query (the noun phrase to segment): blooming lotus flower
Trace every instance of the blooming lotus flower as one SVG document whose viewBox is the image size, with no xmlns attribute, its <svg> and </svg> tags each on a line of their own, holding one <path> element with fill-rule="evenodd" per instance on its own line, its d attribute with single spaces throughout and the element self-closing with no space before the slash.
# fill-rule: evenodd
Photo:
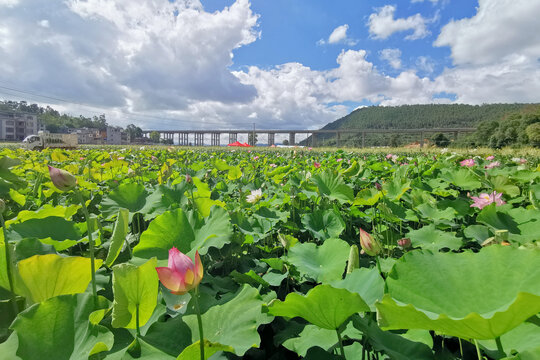
<svg viewBox="0 0 540 360">
<path fill-rule="evenodd" d="M 484 167 L 487 169 L 491 169 L 495 167 L 499 167 L 501 165 L 499 161 L 494 161 Z"/>
<path fill-rule="evenodd" d="M 360 229 L 360 244 L 362 248 L 365 253 L 371 256 L 375 256 L 379 254 L 382 250 L 382 248 L 378 240 L 373 237 L 368 233 L 362 229 Z"/>
<path fill-rule="evenodd" d="M 471 198 L 475 202 L 469 207 L 476 207 L 480 209 L 482 209 L 486 206 L 490 204 L 495 202 L 496 206 L 500 206 L 505 204 L 505 203 L 502 199 L 502 193 L 497 193 L 495 190 L 492 194 L 482 193 L 477 197 L 473 196 Z"/>
<path fill-rule="evenodd" d="M 471 158 L 472 159 L 467 159 L 460 162 L 461 166 L 471 167 L 475 165 L 475 160 Z"/>
<path fill-rule="evenodd" d="M 255 190 L 251 191 L 251 194 L 247 196 L 246 201 L 253 204 L 260 200 L 262 197 L 262 190 L 260 189 Z"/>
<path fill-rule="evenodd" d="M 77 185 L 77 180 L 74 175 L 67 171 L 50 166 L 48 166 L 50 178 L 56 188 L 62 191 L 67 191 L 72 189 Z"/>
<path fill-rule="evenodd" d="M 168 267 L 157 267 L 156 269 L 159 279 L 163 285 L 176 295 L 182 295 L 197 287 L 203 277 L 203 268 L 198 251 L 195 254 L 195 263 L 193 263 L 192 259 L 178 250 L 175 246 L 169 250 Z"/>
<path fill-rule="evenodd" d="M 338 162 L 340 162 L 344 159 L 340 158 L 339 158 L 335 161 Z"/>
<path fill-rule="evenodd" d="M 494 159 L 495 157 L 493 155 L 489 155 L 491 156 L 486 157 L 486 160 L 490 161 Z"/>
<path fill-rule="evenodd" d="M 274 168 L 277 167 L 277 165 L 273 163 L 269 164 L 269 168 L 270 167 Z"/>
<path fill-rule="evenodd" d="M 389 159 L 392 158 L 394 155 L 390 153 L 386 155 L 386 159 Z"/>
<path fill-rule="evenodd" d="M 320 168 L 321 166 L 321 164 L 317 162 L 314 162 L 313 164 L 315 168 Z"/>
</svg>

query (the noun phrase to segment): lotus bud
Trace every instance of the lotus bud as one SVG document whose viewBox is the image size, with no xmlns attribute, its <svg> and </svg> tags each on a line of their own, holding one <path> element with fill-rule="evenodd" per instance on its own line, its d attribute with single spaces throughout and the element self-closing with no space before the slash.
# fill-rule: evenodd
<svg viewBox="0 0 540 360">
<path fill-rule="evenodd" d="M 6 206 L 5 208 L 5 203 L 2 198 L 1 200 L 0 198 L 0 214 L 3 214 L 5 210 Z"/>
<path fill-rule="evenodd" d="M 192 177 L 188 174 L 186 174 L 185 178 L 185 182 L 188 183 L 192 183 Z"/>
<path fill-rule="evenodd" d="M 400 247 L 404 249 L 409 248 L 411 245 L 411 240 L 408 238 L 403 238 L 397 241 L 397 242 Z"/>
<path fill-rule="evenodd" d="M 375 256 L 379 254 L 382 250 L 382 248 L 378 240 L 362 229 L 360 229 L 360 244 L 365 253 L 371 256 Z"/>
<path fill-rule="evenodd" d="M 56 188 L 62 191 L 67 191 L 72 189 L 77 185 L 77 180 L 74 175 L 67 171 L 50 166 L 48 166 L 50 177 L 52 181 Z"/>
<path fill-rule="evenodd" d="M 374 185 L 377 190 L 380 191 L 382 190 L 382 187 L 380 183 L 376 182 Z"/>
<path fill-rule="evenodd" d="M 355 269 L 359 268 L 359 253 L 357 245 L 352 245 L 350 249 L 349 257 L 348 261 L 347 270 L 347 274 L 348 274 L 352 273 Z"/>
</svg>

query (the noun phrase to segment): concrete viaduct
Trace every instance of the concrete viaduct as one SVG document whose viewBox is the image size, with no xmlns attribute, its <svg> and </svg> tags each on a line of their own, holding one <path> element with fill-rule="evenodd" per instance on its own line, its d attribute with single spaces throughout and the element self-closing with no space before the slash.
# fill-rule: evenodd
<svg viewBox="0 0 540 360">
<path fill-rule="evenodd" d="M 228 144 L 236 142 L 239 134 L 255 135 L 266 134 L 268 138 L 267 144 L 270 146 L 275 144 L 275 134 L 288 134 L 289 141 L 289 145 L 296 145 L 296 134 L 304 134 L 311 137 L 311 142 L 310 146 L 314 147 L 318 146 L 317 138 L 321 135 L 335 135 L 336 145 L 340 146 L 342 135 L 354 133 L 361 135 L 361 145 L 365 148 L 365 140 L 366 134 L 418 134 L 421 148 L 424 144 L 424 139 L 426 134 L 441 133 L 453 134 L 455 140 L 460 133 L 470 133 L 476 131 L 476 128 L 425 128 L 421 129 L 350 129 L 328 130 L 143 130 L 143 137 L 149 137 L 150 133 L 155 132 L 159 133 L 161 139 L 170 140 L 182 146 L 187 146 L 192 144 L 195 146 L 205 146 L 205 135 L 210 135 L 210 146 L 221 146 L 221 135 L 228 134 Z M 190 136 L 194 142 L 189 142 Z"/>
</svg>

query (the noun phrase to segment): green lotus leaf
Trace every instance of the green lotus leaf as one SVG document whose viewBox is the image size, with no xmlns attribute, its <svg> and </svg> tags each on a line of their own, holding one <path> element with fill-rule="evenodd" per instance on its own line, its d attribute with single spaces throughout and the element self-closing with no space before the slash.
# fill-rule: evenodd
<svg viewBox="0 0 540 360">
<path fill-rule="evenodd" d="M 316 210 L 310 213 L 306 214 L 302 217 L 302 223 L 307 230 L 311 233 L 314 238 L 322 240 L 339 237 L 345 228 L 345 223 L 339 211 L 332 209 L 326 210 Z"/>
<path fill-rule="evenodd" d="M 375 312 L 375 302 L 382 299 L 384 290 L 384 281 L 376 268 L 360 268 L 354 270 L 352 273 L 348 274 L 345 279 L 331 282 L 331 285 L 336 288 L 341 288 L 346 289 L 351 292 L 359 294 L 362 298 L 370 307 L 371 311 Z"/>
<path fill-rule="evenodd" d="M 482 187 L 482 183 L 479 181 L 477 176 L 475 176 L 471 170 L 462 168 L 457 169 L 447 169 L 443 170 L 441 174 L 441 178 L 465 190 L 474 190 L 478 189 Z"/>
<path fill-rule="evenodd" d="M 177 248 L 182 252 L 192 257 L 197 249 L 201 255 L 205 255 L 210 247 L 220 248 L 230 241 L 232 231 L 228 214 L 222 207 L 213 207 L 210 214 L 207 218 L 200 217 L 199 214 L 191 211 L 186 212 L 181 209 L 168 211 L 157 217 L 149 224 L 148 229 L 141 234 L 140 242 L 135 246 L 133 251 L 134 255 L 143 258 L 150 258 L 155 256 L 159 260 L 168 259 L 168 252 L 173 246 Z"/>
<path fill-rule="evenodd" d="M 340 239 L 327 239 L 320 247 L 313 243 L 299 243 L 289 249 L 288 261 L 294 265 L 303 276 L 310 278 L 322 283 L 341 279 L 345 269 L 346 263 L 349 257 L 350 247 L 346 242 Z"/>
<path fill-rule="evenodd" d="M 130 214 L 130 219 L 134 213 L 141 212 L 147 203 L 148 192 L 146 190 L 144 186 L 137 183 L 123 183 L 104 197 L 101 204 L 101 211 L 104 217 L 107 218 L 118 213 L 118 211 L 122 208 L 128 209 Z"/>
<path fill-rule="evenodd" d="M 501 336 L 500 340 L 503 348 L 506 353 L 518 352 L 520 355 L 522 360 L 528 360 L 526 359 L 534 360 L 540 356 L 540 326 L 529 322 L 525 322 Z M 495 340 L 480 340 L 479 344 L 483 347 L 491 351 L 496 352 L 497 350 L 497 346 Z"/>
<path fill-rule="evenodd" d="M 411 188 L 411 181 L 402 180 L 400 177 L 396 176 L 392 181 L 386 182 L 383 186 L 383 190 L 388 198 L 393 201 L 399 201 L 402 196 Z"/>
<path fill-rule="evenodd" d="M 118 256 L 126 239 L 126 237 L 129 231 L 129 211 L 126 209 L 120 209 L 118 212 L 117 217 L 112 235 L 108 253 L 107 257 L 105 261 L 106 266 L 110 267 L 114 262 Z"/>
<path fill-rule="evenodd" d="M 354 200 L 353 205 L 359 205 L 372 206 L 375 204 L 382 198 L 383 194 L 382 192 L 373 187 L 374 188 L 370 188 L 362 190 L 358 192 L 355 199 Z"/>
<path fill-rule="evenodd" d="M 18 271 L 21 279 L 28 292 L 28 296 L 35 302 L 41 302 L 53 297 L 61 295 L 83 293 L 86 289 L 91 279 L 91 259 L 82 257 L 63 257 L 56 254 L 48 254 L 44 255 L 36 255 L 18 262 Z M 100 259 L 95 259 L 95 266 L 96 270 L 100 267 L 103 261 Z"/>
<path fill-rule="evenodd" d="M 234 352 L 234 350 L 232 347 L 223 345 L 205 340 L 204 343 L 204 360 L 209 359 L 213 355 L 219 351 Z M 184 349 L 181 354 L 177 358 L 177 360 L 186 360 L 199 359 L 201 358 L 200 349 L 200 341 L 197 341 Z"/>
<path fill-rule="evenodd" d="M 305 296 L 295 293 L 291 293 L 286 296 L 285 301 L 274 300 L 268 307 L 268 312 L 275 316 L 280 316 L 289 318 L 300 317 L 315 325 L 325 329 L 333 330 L 337 329 L 352 315 L 356 313 L 370 311 L 369 307 L 361 297 L 356 293 L 352 293 L 345 289 L 338 289 L 328 285 L 318 285 L 310 290 Z"/>
<path fill-rule="evenodd" d="M 143 338 L 145 342 L 159 349 L 172 356 L 177 356 L 187 347 L 192 344 L 191 337 L 191 329 L 182 320 L 182 316 L 177 316 L 177 317 L 169 319 L 165 322 L 155 321 L 149 328 Z"/>
<path fill-rule="evenodd" d="M 241 356 L 250 348 L 259 346 L 261 340 L 257 329 L 261 324 L 265 324 L 272 321 L 273 317 L 261 312 L 263 301 L 257 290 L 245 284 L 233 299 L 222 305 L 217 305 L 212 307 L 202 315 L 202 321 L 204 329 L 204 338 L 208 341 L 232 347 L 235 354 Z M 184 322 L 191 328 L 192 338 L 193 343 L 198 340 L 198 326 L 196 315 L 188 315 L 183 317 Z"/>
<path fill-rule="evenodd" d="M 145 325 L 151 317 L 157 304 L 158 288 L 158 276 L 155 269 L 157 262 L 155 258 L 149 260 L 141 266 L 136 266 L 129 264 L 121 264 L 113 267 L 113 283 L 114 299 L 112 317 L 112 325 L 115 327 L 123 327 L 132 329 L 136 329 L 137 311 L 139 318 L 139 326 Z"/>
<path fill-rule="evenodd" d="M 423 360 L 434 359 L 434 356 L 431 347 L 421 342 L 412 341 L 402 336 L 388 331 L 384 331 L 379 328 L 375 322 L 368 318 L 362 318 L 358 316 L 353 318 L 353 325 L 364 335 L 369 339 L 369 342 L 375 350 L 385 352 L 391 359 L 400 360 L 410 360 L 408 359 Z M 426 332 L 428 337 L 430 337 L 430 333 Z"/>
<path fill-rule="evenodd" d="M 108 304 L 106 299 L 100 297 L 99 306 L 95 308 L 92 294 L 79 294 L 77 295 L 65 295 L 51 298 L 39 304 L 35 304 L 18 315 L 11 327 L 14 331 L 7 342 L 0 345 L 0 352 L 5 359 L 15 359 L 30 360 L 34 359 L 53 360 L 70 360 L 87 359 L 91 355 L 110 350 L 114 341 L 113 334 L 106 328 L 100 325 L 92 324 L 89 320 L 91 313 L 97 310 L 107 308 Z"/>
<path fill-rule="evenodd" d="M 325 173 L 318 174 L 311 177 L 311 180 L 317 185 L 319 192 L 321 196 L 326 196 L 330 199 L 339 201 L 341 203 L 351 203 L 354 199 L 354 194 L 353 190 L 349 185 L 345 184 L 341 176 L 340 175 L 336 175 L 331 172 L 323 172 Z"/>
<path fill-rule="evenodd" d="M 434 330 L 444 334 L 469 339 L 494 339 L 509 331 L 540 311 L 540 268 L 538 264 L 540 249 L 520 249 L 495 245 L 483 249 L 478 253 L 467 252 L 461 253 L 434 253 L 418 251 L 409 252 L 395 264 L 386 281 L 388 292 L 380 303 L 376 303 L 381 329 L 419 329 Z"/>
<path fill-rule="evenodd" d="M 37 238 L 45 244 L 53 245 L 57 251 L 62 251 L 84 240 L 83 236 L 76 223 L 59 216 L 50 216 L 43 218 L 34 218 L 18 223 L 13 223 L 9 228 L 9 238 L 16 241 L 26 238 Z"/>
<path fill-rule="evenodd" d="M 493 204 L 484 208 L 477 217 L 477 221 L 486 225 L 493 230 L 508 230 L 509 234 L 509 239 L 522 243 L 530 242 L 540 240 L 540 233 L 538 230 L 540 226 L 540 210 L 536 209 L 514 208 L 507 205 L 501 207 L 497 207 Z"/>
<path fill-rule="evenodd" d="M 443 248 L 447 248 L 451 250 L 458 250 L 462 244 L 462 239 L 455 236 L 455 232 L 443 231 L 436 229 L 434 223 L 416 230 L 412 230 L 406 235 L 411 239 L 412 247 L 420 247 L 427 250 L 438 251 Z"/>
</svg>

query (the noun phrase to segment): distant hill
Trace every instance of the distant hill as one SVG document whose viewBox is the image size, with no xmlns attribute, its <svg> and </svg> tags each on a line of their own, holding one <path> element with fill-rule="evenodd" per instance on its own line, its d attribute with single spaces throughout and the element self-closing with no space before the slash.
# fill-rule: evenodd
<svg viewBox="0 0 540 360">
<path fill-rule="evenodd" d="M 476 105 L 454 104 L 430 104 L 424 105 L 380 106 L 372 106 L 357 109 L 346 116 L 324 126 L 322 130 L 351 129 L 396 129 L 474 127 L 484 120 L 498 120 L 512 113 L 523 111 L 530 107 L 535 107 L 539 104 L 492 104 Z M 376 141 L 369 141 L 369 145 L 381 145 L 380 136 L 373 135 L 371 139 Z M 328 135 L 323 138 L 328 144 L 332 143 L 333 135 Z M 302 144 L 311 144 L 311 137 L 308 137 Z M 350 135 L 349 140 L 354 139 Z M 317 140 L 323 136 L 319 136 Z"/>
</svg>

